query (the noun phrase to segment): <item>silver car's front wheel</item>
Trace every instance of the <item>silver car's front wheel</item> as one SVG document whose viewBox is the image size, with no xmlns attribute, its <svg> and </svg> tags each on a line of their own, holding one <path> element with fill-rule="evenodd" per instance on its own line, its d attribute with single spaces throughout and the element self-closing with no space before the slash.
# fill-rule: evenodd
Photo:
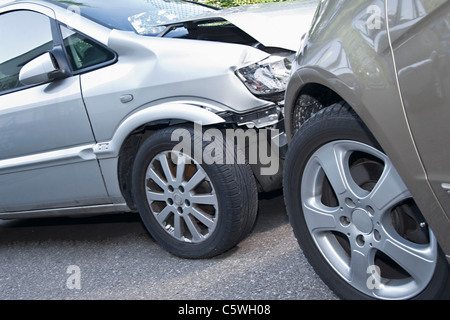
<svg viewBox="0 0 450 320">
<path fill-rule="evenodd" d="M 147 199 L 153 215 L 163 229 L 171 236 L 180 242 L 193 243 L 200 243 L 207 239 L 215 230 L 219 217 L 218 196 L 209 176 L 199 163 L 187 155 L 170 151 L 165 151 L 156 155 L 148 166 L 144 183 Z"/>
<path fill-rule="evenodd" d="M 288 214 L 295 233 L 308 259 L 325 282 L 341 297 L 352 299 L 366 298 L 385 299 L 438 298 L 444 291 L 449 269 L 435 238 L 405 184 L 388 157 L 382 151 L 357 116 L 345 105 L 339 104 L 321 111 L 302 126 L 293 140 L 285 163 L 284 190 Z"/>
<path fill-rule="evenodd" d="M 132 186 L 133 198 L 144 225 L 155 241 L 172 254 L 184 258 L 209 258 L 220 254 L 232 248 L 251 232 L 256 220 L 258 200 L 256 183 L 249 165 L 238 163 L 237 158 L 242 156 L 236 146 L 227 141 L 200 141 L 202 134 L 195 134 L 193 128 L 186 126 L 184 127 L 169 127 L 155 132 L 142 143 L 136 156 L 133 167 Z M 207 147 L 218 151 L 223 150 L 225 159 L 235 159 L 230 163 L 208 163 L 195 159 L 195 155 L 202 152 Z M 176 130 L 180 130 L 190 146 L 201 150 L 177 150 L 178 141 L 171 139 Z"/>
</svg>

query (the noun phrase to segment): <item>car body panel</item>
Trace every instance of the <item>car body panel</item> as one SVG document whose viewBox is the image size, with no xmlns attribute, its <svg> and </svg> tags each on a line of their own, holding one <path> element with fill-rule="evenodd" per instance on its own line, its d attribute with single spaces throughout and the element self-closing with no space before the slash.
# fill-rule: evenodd
<svg viewBox="0 0 450 320">
<path fill-rule="evenodd" d="M 124 140 L 128 137 L 129 133 L 146 124 L 166 119 L 187 121 L 193 123 L 195 122 L 204 126 L 216 125 L 225 122 L 225 120 L 214 113 L 194 104 L 196 102 L 185 102 L 183 103 L 178 101 L 176 102 L 169 102 L 141 109 L 130 116 L 123 122 L 120 125 L 114 134 L 112 139 L 99 142 L 95 147 L 95 152 L 99 159 L 104 158 L 117 157 Z"/>
<path fill-rule="evenodd" d="M 47 85 L 43 85 L 0 96 L 0 143 L 2 152 L 0 158 L 0 212 L 4 212 L 29 210 L 33 208 L 44 209 L 66 206 L 97 204 L 109 201 L 97 161 L 94 156 L 87 156 L 85 151 L 95 142 L 81 95 L 79 77 L 77 76 Z"/>
<path fill-rule="evenodd" d="M 450 221 L 437 197 L 436 190 L 441 199 L 447 200 L 445 193 L 440 185 L 443 181 L 448 156 L 439 159 L 446 150 L 430 152 L 432 148 L 438 140 L 444 145 L 445 133 L 448 127 L 445 123 L 447 111 L 439 113 L 429 111 L 429 104 L 421 105 L 419 114 L 418 106 L 403 104 L 406 92 L 400 89 L 411 77 L 403 78 L 404 68 L 415 68 L 423 59 L 414 38 L 410 38 L 419 28 L 424 27 L 422 38 L 431 31 L 425 29 L 426 21 L 432 21 L 431 13 L 436 14 L 439 10 L 430 12 L 419 20 L 409 19 L 403 22 L 403 26 L 393 25 L 389 33 L 386 17 L 386 2 L 392 7 L 392 2 L 377 0 L 367 2 L 361 1 L 331 1 L 322 1 L 309 33 L 300 51 L 286 95 L 285 113 L 286 117 L 286 132 L 289 140 L 293 137 L 292 114 L 296 99 L 309 84 L 320 85 L 333 90 L 355 110 L 370 130 L 396 167 L 434 232 L 446 255 L 450 256 Z M 404 45 L 411 58 L 409 62 L 394 60 L 393 52 L 398 53 L 403 49 L 401 44 L 409 42 L 409 46 Z M 448 10 L 448 0 L 444 6 L 438 7 L 445 1 L 435 0 L 422 5 Z M 436 165 L 442 171 L 434 172 L 426 165 Z M 431 129 L 431 123 L 443 129 L 442 133 Z M 423 89 L 436 93 L 436 88 L 432 89 L 434 82 Z M 418 85 L 431 77 L 420 78 L 414 83 Z M 400 88 L 397 82 L 397 68 L 399 72 Z M 442 111 L 444 105 L 434 106 Z M 425 119 L 430 126 L 422 126 Z M 432 186 L 428 179 L 430 174 L 435 175 L 430 177 Z M 417 140 L 417 134 L 424 135 Z M 422 123 L 420 130 L 415 127 Z M 411 52 L 417 52 L 416 58 Z"/>
<path fill-rule="evenodd" d="M 450 6 L 446 0 L 424 2 L 424 10 L 421 15 L 416 18 L 411 28 L 416 28 L 413 35 L 400 37 L 393 44 L 399 83 L 407 115 L 413 136 L 432 187 L 450 218 L 450 197 L 443 185 L 450 183 L 450 173 L 449 169 L 450 155 L 447 148 L 443 147 L 447 145 L 450 132 L 448 121 L 450 117 L 450 111 L 446 89 L 450 87 Z"/>
<path fill-rule="evenodd" d="M 235 75 L 234 70 L 256 60 L 261 60 L 269 55 L 248 46 L 219 43 L 212 47 L 208 42 L 177 39 L 170 39 L 143 37 L 130 32 L 113 30 L 108 43 L 111 49 L 118 53 L 121 62 L 81 75 L 81 81 L 83 96 L 94 130 L 96 138 L 100 141 L 111 139 L 118 123 L 140 109 L 162 104 L 164 99 L 172 96 L 175 91 L 180 101 L 186 100 L 186 97 L 192 97 L 191 100 L 200 99 L 210 100 L 212 104 L 221 104 L 223 110 L 233 110 L 239 113 L 267 106 L 269 102 L 258 99 L 249 92 Z M 124 95 L 133 95 L 133 100 L 128 103 L 121 103 L 120 98 Z M 194 68 L 184 68 L 185 72 L 180 72 L 186 64 L 190 64 Z M 177 53 L 183 47 L 183 56 Z M 239 91 L 238 95 L 232 94 Z M 164 77 L 159 76 L 164 73 Z"/>
<path fill-rule="evenodd" d="M 450 133 L 448 123 L 450 117 L 449 100 L 447 92 L 450 87 L 450 41 L 450 2 L 442 0 L 434 0 L 416 4 L 416 10 L 412 12 L 406 21 L 410 26 L 392 42 L 398 76 L 398 80 L 409 125 L 429 183 L 439 202 L 434 202 L 434 206 L 441 206 L 448 219 L 444 222 L 444 217 L 434 216 L 427 217 L 434 225 L 438 226 L 440 244 L 445 247 L 448 257 L 449 253 L 450 234 L 448 230 L 450 215 L 450 197 L 448 186 L 450 180 L 448 142 L 447 138 Z M 405 21 L 394 21 L 392 28 L 401 29 Z M 409 33 L 409 29 L 414 31 Z"/>
</svg>

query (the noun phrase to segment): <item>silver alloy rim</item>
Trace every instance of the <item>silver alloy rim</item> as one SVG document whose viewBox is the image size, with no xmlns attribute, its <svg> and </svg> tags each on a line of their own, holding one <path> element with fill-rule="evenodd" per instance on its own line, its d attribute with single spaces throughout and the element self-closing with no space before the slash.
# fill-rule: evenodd
<svg viewBox="0 0 450 320">
<path fill-rule="evenodd" d="M 208 175 L 198 162 L 185 154 L 166 151 L 158 154 L 150 163 L 147 169 L 145 181 L 146 195 L 151 211 L 162 228 L 174 238 L 180 241 L 190 243 L 200 243 L 206 240 L 214 231 L 217 225 L 219 211 L 217 195 L 213 185 Z"/>
<path fill-rule="evenodd" d="M 435 237 L 425 224 L 421 223 L 421 228 L 426 228 L 429 235 L 427 243 L 414 243 L 400 234 L 394 225 L 392 217 L 393 209 L 412 198 L 411 194 L 388 158 L 383 153 L 368 145 L 353 141 L 336 141 L 327 144 L 317 150 L 309 160 L 304 171 L 301 188 L 302 207 L 308 229 L 317 247 L 334 270 L 352 286 L 364 294 L 381 299 L 406 299 L 411 298 L 422 292 L 429 283 L 434 273 L 437 259 L 437 245 Z M 380 174 L 370 189 L 362 188 L 356 181 L 350 167 L 350 159 L 354 153 L 369 155 L 381 161 Z M 383 272 L 384 266 L 380 269 L 378 257 L 383 257 L 396 269 L 401 270 L 402 276 L 391 277 Z M 324 179 L 329 181 L 336 202 L 332 205 L 323 203 Z"/>
</svg>

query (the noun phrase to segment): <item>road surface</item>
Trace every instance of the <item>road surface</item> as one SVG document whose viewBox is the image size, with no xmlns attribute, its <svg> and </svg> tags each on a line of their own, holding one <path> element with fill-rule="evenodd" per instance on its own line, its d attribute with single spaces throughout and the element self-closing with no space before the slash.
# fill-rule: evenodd
<svg viewBox="0 0 450 320">
<path fill-rule="evenodd" d="M 234 249 L 218 257 L 207 260 L 185 260 L 172 256 L 159 247 L 142 227 L 137 214 L 125 214 L 86 218 L 59 218 L 9 221 L 0 221 L 0 299 L 54 300 L 116 300 L 318 300 L 333 300 L 338 298 L 320 280 L 305 259 L 288 222 L 281 193 L 262 196 L 259 203 L 260 213 L 254 232 Z"/>
</svg>

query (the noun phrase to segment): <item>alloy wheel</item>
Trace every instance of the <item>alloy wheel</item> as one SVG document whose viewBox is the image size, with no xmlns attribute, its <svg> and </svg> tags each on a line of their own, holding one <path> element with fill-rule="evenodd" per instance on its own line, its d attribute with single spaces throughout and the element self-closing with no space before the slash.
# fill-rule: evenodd
<svg viewBox="0 0 450 320">
<path fill-rule="evenodd" d="M 187 243 L 200 243 L 209 238 L 216 228 L 219 215 L 219 206 L 215 189 L 208 175 L 199 163 L 187 155 L 170 151 L 164 151 L 154 157 L 147 168 L 145 181 L 146 195 L 151 211 L 162 228 L 175 239 Z"/>
<path fill-rule="evenodd" d="M 408 299 L 420 293 L 429 283 L 435 271 L 438 252 L 436 239 L 423 219 L 406 186 L 386 155 L 369 145 L 354 141 L 341 140 L 328 143 L 319 148 L 309 159 L 305 168 L 301 188 L 302 207 L 309 232 L 319 250 L 333 269 L 349 284 L 366 295 L 381 299 Z"/>
</svg>

